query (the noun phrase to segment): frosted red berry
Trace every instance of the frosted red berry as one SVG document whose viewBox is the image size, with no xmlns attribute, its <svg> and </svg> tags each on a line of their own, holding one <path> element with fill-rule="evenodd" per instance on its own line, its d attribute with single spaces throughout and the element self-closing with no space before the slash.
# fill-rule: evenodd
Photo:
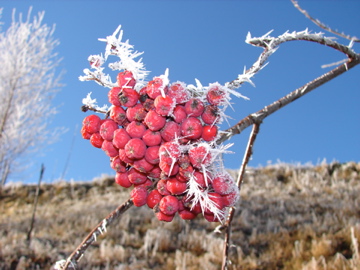
<svg viewBox="0 0 360 270">
<path fill-rule="evenodd" d="M 131 187 L 133 184 L 129 181 L 128 176 L 128 172 L 118 172 L 120 173 L 116 173 L 115 178 L 115 182 L 121 186 L 127 188 Z"/>
<path fill-rule="evenodd" d="M 118 153 L 119 153 L 117 148 L 115 147 L 111 141 L 104 140 L 102 144 L 101 148 L 106 154 L 107 155 L 110 157 L 114 157 L 118 155 Z"/>
<path fill-rule="evenodd" d="M 210 104 L 215 105 L 222 105 L 226 100 L 226 93 L 222 86 L 220 84 L 214 83 L 209 86 L 207 93 L 207 100 Z"/>
<path fill-rule="evenodd" d="M 159 203 L 159 207 L 160 211 L 166 215 L 172 215 L 176 213 L 178 211 L 179 207 L 179 203 L 178 199 L 174 196 L 170 195 L 167 195 L 162 198 Z"/>
<path fill-rule="evenodd" d="M 168 121 L 160 131 L 161 137 L 162 137 L 164 141 L 168 142 L 172 141 L 181 136 L 180 125 L 173 121 Z"/>
<path fill-rule="evenodd" d="M 111 104 L 115 106 L 121 106 L 121 104 L 119 98 L 119 94 L 122 88 L 120 87 L 113 87 L 108 93 L 108 99 Z"/>
<path fill-rule="evenodd" d="M 139 95 L 137 91 L 131 88 L 122 88 L 119 94 L 119 100 L 122 106 L 127 107 L 131 107 L 135 105 L 138 101 L 139 99 Z"/>
<path fill-rule="evenodd" d="M 141 138 L 145 132 L 146 130 L 146 129 L 145 125 L 137 121 L 133 121 L 127 125 L 126 130 L 130 137 L 133 138 Z"/>
<path fill-rule="evenodd" d="M 137 138 L 133 138 L 129 140 L 129 141 L 125 146 L 125 148 L 124 148 L 126 156 L 131 159 L 140 159 L 144 157 L 146 150 L 146 146 L 142 139 Z"/>
<path fill-rule="evenodd" d="M 104 140 L 100 134 L 100 133 L 96 132 L 98 133 L 93 133 L 90 138 L 90 142 L 93 146 L 97 148 L 101 148 L 102 146 L 102 144 Z"/>
<path fill-rule="evenodd" d="M 210 165 L 212 161 L 212 156 L 209 150 L 209 148 L 204 145 L 199 145 L 201 146 L 196 146 L 190 149 L 189 152 L 189 156 L 191 164 L 196 168 L 202 168 L 202 166 L 206 166 L 205 167 Z"/>
<path fill-rule="evenodd" d="M 165 117 L 160 115 L 153 110 L 152 110 L 148 112 L 144 120 L 144 122 L 150 130 L 155 131 L 157 131 L 164 127 L 165 123 L 166 123 L 166 119 Z"/>
<path fill-rule="evenodd" d="M 154 99 L 161 94 L 162 90 L 166 95 L 167 90 L 168 87 L 163 85 L 163 81 L 162 78 L 158 77 L 157 77 L 152 80 L 153 81 L 148 82 L 146 90 L 147 95 L 151 98 Z"/>
<path fill-rule="evenodd" d="M 202 101 L 200 99 L 196 98 L 193 98 L 191 99 L 185 103 L 185 109 L 186 113 L 190 116 L 195 117 L 201 116 L 204 110 L 204 105 Z"/>
<path fill-rule="evenodd" d="M 171 97 L 167 96 L 164 97 L 160 95 L 156 97 L 154 101 L 155 111 L 160 115 L 164 116 L 168 116 L 172 113 L 175 106 L 175 102 Z"/>
<path fill-rule="evenodd" d="M 126 144 L 131 138 L 130 136 L 125 129 L 120 129 L 122 128 L 115 130 L 113 136 L 113 142 L 114 146 L 115 146 L 120 149 L 124 149 L 124 148 Z"/>
<path fill-rule="evenodd" d="M 136 82 L 135 78 L 134 77 L 132 72 L 127 70 L 124 71 L 119 73 L 118 72 L 117 79 L 117 83 L 119 87 L 124 88 L 132 88 L 135 86 Z"/>
<path fill-rule="evenodd" d="M 140 187 L 133 187 L 135 188 L 131 191 L 130 195 L 135 206 L 139 207 L 145 205 L 147 200 L 148 192 L 146 188 L 142 187 L 138 186 Z"/>
<path fill-rule="evenodd" d="M 189 118 L 184 119 L 182 123 L 181 124 L 181 134 L 186 137 L 184 138 L 191 139 L 196 139 L 200 138 L 202 134 L 203 128 L 201 121 L 197 118 L 193 117 L 189 117 Z"/>
<path fill-rule="evenodd" d="M 112 120 L 113 120 L 119 125 L 123 126 L 126 122 L 126 114 L 125 110 L 121 107 L 117 106 L 113 106 L 110 111 L 110 115 L 109 115 Z"/>
<path fill-rule="evenodd" d="M 173 111 L 172 116 L 175 122 L 180 124 L 187 116 L 187 114 L 185 110 L 185 107 L 181 105 L 176 105 Z"/>
<path fill-rule="evenodd" d="M 154 189 L 156 190 L 152 190 L 149 194 L 147 198 L 147 203 L 148 207 L 152 209 L 156 205 L 159 203 L 163 196 L 163 195 L 160 194 L 158 190 Z"/>
<path fill-rule="evenodd" d="M 167 189 L 170 193 L 174 195 L 178 195 L 182 194 L 186 191 L 187 187 L 187 184 L 183 182 L 178 181 L 176 178 L 170 178 L 169 180 L 168 178 L 166 185 Z"/>
<path fill-rule="evenodd" d="M 161 135 L 159 131 L 153 131 L 149 129 L 147 129 L 144 133 L 142 138 L 144 142 L 147 146 L 157 146 L 161 144 L 162 139 Z"/>
<path fill-rule="evenodd" d="M 205 124 L 209 125 L 213 125 L 219 121 L 220 117 L 219 109 L 217 106 L 213 105 L 207 105 L 205 108 L 203 113 L 202 113 L 201 117 Z"/>
<path fill-rule="evenodd" d="M 101 123 L 101 120 L 99 116 L 95 115 L 89 115 L 84 118 L 83 123 L 84 128 L 88 133 L 92 134 L 98 132 L 99 132 L 100 127 Z"/>
<path fill-rule="evenodd" d="M 113 138 L 114 133 L 118 128 L 118 126 L 116 122 L 115 123 L 112 119 L 108 119 L 102 123 L 100 127 L 100 133 L 101 137 L 105 140 L 111 141 Z"/>
<path fill-rule="evenodd" d="M 233 192 L 236 187 L 234 181 L 229 174 L 225 173 L 217 176 L 213 179 L 212 184 L 214 191 L 222 195 L 231 194 L 229 193 Z"/>
</svg>

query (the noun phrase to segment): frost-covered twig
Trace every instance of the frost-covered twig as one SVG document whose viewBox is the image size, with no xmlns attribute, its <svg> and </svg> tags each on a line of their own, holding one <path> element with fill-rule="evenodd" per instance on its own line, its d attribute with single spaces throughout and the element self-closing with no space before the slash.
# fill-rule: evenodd
<svg viewBox="0 0 360 270">
<path fill-rule="evenodd" d="M 344 34 L 334 30 L 327 26 L 319 20 L 314 18 L 311 16 L 309 14 L 306 10 L 302 9 L 297 2 L 298 1 L 292 0 L 291 1 L 295 7 L 296 8 L 310 20 L 314 23 L 319 27 L 329 32 L 344 38 L 349 40 L 353 42 L 360 42 L 360 38 L 359 40 L 357 37 L 352 37 L 349 35 Z"/>
<path fill-rule="evenodd" d="M 349 60 L 345 63 L 324 74 L 319 77 L 295 90 L 287 95 L 283 97 L 271 104 L 256 112 L 249 115 L 241 120 L 236 124 L 225 131 L 218 140 L 217 143 L 221 143 L 235 135 L 240 133 L 248 127 L 256 123 L 260 123 L 267 117 L 286 105 L 287 105 L 306 94 L 327 82 L 331 80 L 352 68 L 360 63 L 360 55 L 356 55 L 354 59 Z"/>
<path fill-rule="evenodd" d="M 106 226 L 109 226 L 114 221 L 122 214 L 128 210 L 133 204 L 132 200 L 130 199 L 124 203 L 117 208 L 112 212 L 93 229 L 71 255 L 67 258 L 66 262 L 62 261 L 58 262 L 57 263 L 58 268 L 54 268 L 61 270 L 72 269 L 76 269 L 77 264 L 79 260 L 80 260 L 84 253 L 91 244 L 96 241 L 98 235 L 103 234 L 106 230 Z"/>
<path fill-rule="evenodd" d="M 253 146 L 259 131 L 260 123 L 254 123 L 253 128 L 249 138 L 247 147 L 244 156 L 243 161 L 239 170 L 239 172 L 236 185 L 237 184 L 239 191 L 241 190 L 241 186 L 244 176 L 246 167 L 248 163 L 249 162 L 253 152 Z M 225 227 L 225 233 L 223 253 L 222 270 L 223 270 L 227 269 L 229 250 L 230 246 L 231 234 L 231 222 L 232 222 L 235 211 L 235 207 L 233 205 L 229 210 L 226 220 L 226 221 L 223 226 L 224 229 Z"/>
</svg>

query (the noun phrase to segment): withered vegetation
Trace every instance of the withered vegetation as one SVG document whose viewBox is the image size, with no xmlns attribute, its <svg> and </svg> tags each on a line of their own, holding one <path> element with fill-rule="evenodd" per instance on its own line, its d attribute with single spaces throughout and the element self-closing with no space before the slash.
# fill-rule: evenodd
<svg viewBox="0 0 360 270">
<path fill-rule="evenodd" d="M 229 269 L 356 269 L 360 269 L 359 247 L 360 233 L 360 163 L 350 163 L 343 164 L 335 163 L 313 166 L 296 166 L 285 164 L 279 164 L 248 170 L 241 192 L 241 200 L 238 204 L 236 215 L 233 221 L 232 246 L 230 253 L 231 262 Z M 111 177 L 104 177 L 85 183 L 59 182 L 51 185 L 46 183 L 41 186 L 35 224 L 31 241 L 26 243 L 26 236 L 30 223 L 36 186 L 30 185 L 9 185 L 1 191 L 0 204 L 0 269 L 48 269 L 57 261 L 67 257 L 98 222 L 128 198 L 129 191 L 117 186 Z M 208 223 L 201 216 L 192 221 L 183 221 L 176 217 L 172 223 L 164 223 L 157 221 L 150 209 L 132 207 L 114 225 L 107 228 L 107 232 L 86 252 L 79 265 L 80 269 L 174 269 L 178 270 L 205 269 L 219 269 L 222 262 L 223 234 L 213 232 L 219 223 Z"/>
</svg>

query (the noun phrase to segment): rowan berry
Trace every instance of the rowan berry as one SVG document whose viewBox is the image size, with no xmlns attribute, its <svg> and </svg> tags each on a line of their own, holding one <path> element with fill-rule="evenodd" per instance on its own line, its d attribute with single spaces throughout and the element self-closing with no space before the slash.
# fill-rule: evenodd
<svg viewBox="0 0 360 270">
<path fill-rule="evenodd" d="M 196 98 L 193 98 L 191 99 L 185 103 L 185 109 L 186 113 L 190 116 L 195 117 L 201 116 L 204 110 L 204 105 L 202 101 L 200 99 Z"/>
<path fill-rule="evenodd" d="M 136 82 L 135 78 L 134 77 L 132 72 L 127 70 L 124 71 L 119 73 L 118 72 L 117 79 L 117 84 L 122 88 L 132 88 L 135 86 Z"/>
<path fill-rule="evenodd" d="M 185 119 L 184 119 L 182 123 L 181 124 L 181 134 L 186 137 L 184 138 L 191 139 L 199 139 L 202 135 L 203 127 L 199 119 L 198 119 L 194 117 L 190 117 Z"/>
<path fill-rule="evenodd" d="M 159 203 L 159 207 L 160 211 L 166 215 L 172 215 L 176 213 L 178 211 L 179 207 L 179 202 L 177 198 L 175 196 L 171 195 L 166 195 L 161 199 Z"/>
<path fill-rule="evenodd" d="M 145 205 L 147 200 L 148 192 L 146 188 L 142 187 L 138 186 L 140 187 L 133 187 L 135 188 L 131 191 L 130 195 L 135 206 L 139 207 Z"/>
<path fill-rule="evenodd" d="M 116 173 L 115 178 L 115 182 L 121 186 L 127 188 L 131 187 L 133 184 L 129 181 L 128 176 L 128 172 L 126 171 L 124 172 L 120 172 Z"/>
<path fill-rule="evenodd" d="M 158 131 L 162 128 L 163 128 L 166 122 L 166 118 L 160 115 L 153 110 L 150 110 L 145 117 L 144 122 L 150 130 L 154 131 Z"/>
<path fill-rule="evenodd" d="M 146 150 L 146 146 L 142 139 L 137 138 L 133 138 L 129 140 L 129 141 L 125 146 L 125 148 L 124 148 L 126 156 L 131 159 L 140 159 L 144 157 Z"/>
<path fill-rule="evenodd" d="M 216 138 L 218 130 L 217 126 L 213 125 L 204 125 L 203 128 L 202 137 L 204 141 L 212 141 Z"/>
<path fill-rule="evenodd" d="M 101 148 L 102 146 L 102 144 L 104 140 L 101 136 L 100 133 L 96 132 L 98 133 L 93 133 L 90 138 L 90 142 L 93 146 L 97 148 Z"/>
<path fill-rule="evenodd" d="M 89 115 L 84 118 L 83 123 L 84 128 L 88 133 L 92 134 L 98 132 L 99 132 L 100 127 L 101 123 L 101 120 L 99 116 L 95 115 Z"/>
</svg>

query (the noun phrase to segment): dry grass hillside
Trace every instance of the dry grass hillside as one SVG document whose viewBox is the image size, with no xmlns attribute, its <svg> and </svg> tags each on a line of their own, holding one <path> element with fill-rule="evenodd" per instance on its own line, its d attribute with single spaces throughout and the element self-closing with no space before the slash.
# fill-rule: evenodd
<svg viewBox="0 0 360 270">
<path fill-rule="evenodd" d="M 242 199 L 237 206 L 237 211 L 233 224 L 232 245 L 230 257 L 232 263 L 228 269 L 328 269 L 360 269 L 359 247 L 360 231 L 360 164 L 352 163 L 340 164 L 335 163 L 310 167 L 292 166 L 284 164 L 279 164 L 258 169 L 249 169 L 241 192 Z M 58 260 L 66 258 L 99 221 L 120 204 L 127 199 L 129 191 L 119 187 L 109 177 L 86 183 L 73 183 L 61 182 L 51 185 L 42 185 L 40 194 L 35 226 L 30 244 L 25 241 L 31 218 L 33 203 L 36 187 L 29 185 L 11 185 L 2 190 L 0 201 L 0 269 L 49 269 Z M 223 235 L 212 232 L 218 224 L 206 223 L 202 217 L 186 222 L 177 218 L 171 223 L 162 223 L 156 220 L 151 210 L 145 207 L 138 208 L 132 207 L 114 224 L 108 227 L 106 232 L 86 253 L 79 265 L 81 269 L 174 269 L 178 270 L 207 269 L 220 269 L 222 254 Z"/>
</svg>

